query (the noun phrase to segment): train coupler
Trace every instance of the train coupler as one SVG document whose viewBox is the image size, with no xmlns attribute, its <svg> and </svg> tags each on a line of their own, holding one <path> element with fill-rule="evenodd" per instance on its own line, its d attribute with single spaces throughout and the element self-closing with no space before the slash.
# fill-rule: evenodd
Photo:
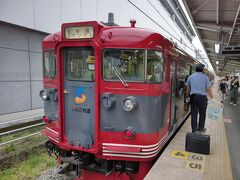
<svg viewBox="0 0 240 180">
<path fill-rule="evenodd" d="M 73 156 L 61 158 L 62 165 L 58 168 L 58 173 L 61 174 L 63 173 L 67 175 L 72 178 L 75 177 L 80 177 L 81 175 L 81 171 L 87 167 L 93 160 L 93 155 L 86 153 L 83 153 L 79 154 L 75 154 L 75 156 Z"/>
<path fill-rule="evenodd" d="M 69 163 L 64 163 L 58 167 L 56 171 L 58 175 L 59 174 L 65 174 L 66 170 L 67 172 L 70 165 Z"/>
</svg>

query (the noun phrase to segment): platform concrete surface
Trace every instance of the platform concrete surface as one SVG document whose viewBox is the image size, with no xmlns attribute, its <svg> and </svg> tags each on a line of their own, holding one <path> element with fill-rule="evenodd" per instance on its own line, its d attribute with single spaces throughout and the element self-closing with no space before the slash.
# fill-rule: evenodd
<svg viewBox="0 0 240 180">
<path fill-rule="evenodd" d="M 223 115 L 217 120 L 213 120 L 206 117 L 206 125 L 207 131 L 204 133 L 210 135 L 210 154 L 206 155 L 188 152 L 185 151 L 185 140 L 187 132 L 191 132 L 191 118 L 188 119 L 164 151 L 145 178 L 145 180 L 231 180 L 233 179 L 231 166 L 228 146 L 225 129 Z M 219 100 L 216 85 L 213 88 L 214 93 L 214 97 Z"/>
<path fill-rule="evenodd" d="M 227 137 L 227 139 L 229 147 L 230 157 L 232 166 L 233 174 L 233 179 L 236 180 L 240 180 L 240 157 L 239 153 L 240 147 L 240 139 L 239 141 L 240 135 L 240 118 L 239 120 L 240 112 L 240 92 L 238 101 L 237 106 L 234 106 L 230 104 L 230 102 L 229 98 L 225 99 L 223 103 L 224 103 L 224 110 L 223 115 L 224 113 L 224 119 Z"/>
<path fill-rule="evenodd" d="M 28 111 L 24 111 L 16 113 L 14 113 L 3 115 L 0 116 L 0 129 L 5 128 L 11 126 L 17 125 L 23 123 L 25 123 L 33 121 L 40 119 L 43 115 L 44 113 L 42 107 L 41 109 L 37 109 Z"/>
</svg>

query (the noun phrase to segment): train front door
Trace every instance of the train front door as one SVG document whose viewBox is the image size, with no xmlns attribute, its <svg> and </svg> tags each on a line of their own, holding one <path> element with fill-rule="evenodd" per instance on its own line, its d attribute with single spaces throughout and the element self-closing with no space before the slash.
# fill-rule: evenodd
<svg viewBox="0 0 240 180">
<path fill-rule="evenodd" d="M 73 47 L 64 49 L 64 76 L 65 74 L 64 83 L 64 90 L 65 98 L 64 96 L 65 119 L 65 124 L 64 122 L 65 130 L 65 135 L 67 138 L 69 144 L 72 145 L 85 148 L 91 148 L 94 144 L 94 129 L 95 125 L 94 116 L 94 104 L 95 100 L 94 89 L 95 85 L 94 70 L 95 66 L 94 65 L 95 60 L 94 57 L 94 51 L 93 47 L 88 46 L 86 47 Z"/>
</svg>

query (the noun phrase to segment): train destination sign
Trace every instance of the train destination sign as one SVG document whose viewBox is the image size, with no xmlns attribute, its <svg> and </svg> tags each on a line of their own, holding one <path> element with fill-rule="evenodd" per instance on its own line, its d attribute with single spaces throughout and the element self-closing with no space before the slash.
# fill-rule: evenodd
<svg viewBox="0 0 240 180">
<path fill-rule="evenodd" d="M 69 26 L 71 27 L 66 27 L 65 30 L 65 38 L 68 39 L 84 39 L 93 38 L 93 26 Z"/>
</svg>

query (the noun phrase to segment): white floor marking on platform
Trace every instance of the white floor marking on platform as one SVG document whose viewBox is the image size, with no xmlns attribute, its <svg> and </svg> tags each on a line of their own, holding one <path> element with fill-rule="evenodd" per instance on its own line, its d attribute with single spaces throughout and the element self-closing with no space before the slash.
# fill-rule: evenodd
<svg viewBox="0 0 240 180">
<path fill-rule="evenodd" d="M 204 172 L 204 165 L 206 164 L 196 161 L 186 161 L 186 165 L 185 168 L 191 170 L 195 171 Z"/>
<path fill-rule="evenodd" d="M 203 163 L 205 163 L 206 159 L 206 156 L 201 154 L 190 153 L 189 158 L 187 158 L 191 161 L 197 161 Z"/>
<path fill-rule="evenodd" d="M 227 123 L 232 123 L 232 120 L 230 119 L 224 119 L 224 122 Z"/>
<path fill-rule="evenodd" d="M 186 165 L 185 168 L 191 170 L 195 171 L 204 172 L 204 168 L 206 159 L 206 155 L 199 154 L 195 153 L 190 153 L 188 161 L 186 161 Z"/>
<path fill-rule="evenodd" d="M 172 157 L 186 160 L 186 164 L 185 167 L 186 169 L 195 171 L 204 172 L 204 168 L 206 159 L 206 155 L 196 153 L 192 153 L 184 151 L 178 150 L 173 150 L 171 154 Z"/>
</svg>

